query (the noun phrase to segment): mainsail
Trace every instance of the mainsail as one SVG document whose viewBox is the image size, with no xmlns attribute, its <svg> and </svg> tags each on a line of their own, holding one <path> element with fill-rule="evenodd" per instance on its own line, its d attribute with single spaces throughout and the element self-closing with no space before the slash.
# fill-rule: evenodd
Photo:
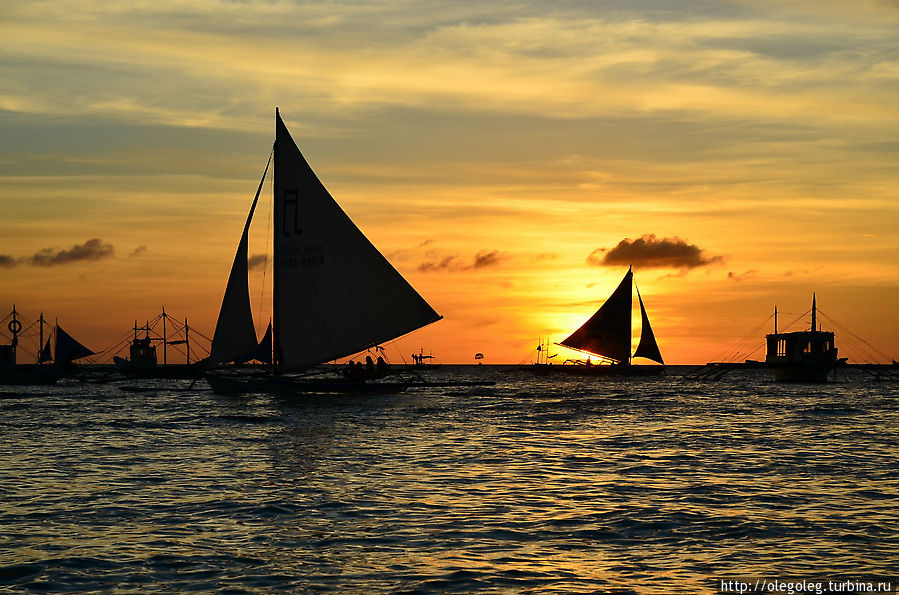
<svg viewBox="0 0 899 595">
<path fill-rule="evenodd" d="M 629 269 L 622 281 L 610 297 L 589 320 L 559 344 L 573 349 L 605 357 L 620 362 L 628 362 L 630 355 L 631 334 L 632 284 L 633 272 Z"/>
<path fill-rule="evenodd" d="M 334 200 L 308 164 L 291 137 L 279 114 L 276 112 L 274 195 L 274 341 L 276 358 L 284 369 L 299 369 L 358 352 L 408 333 L 441 318 L 369 241 Z"/>
<path fill-rule="evenodd" d="M 276 110 L 276 130 L 274 151 L 274 222 L 273 336 L 271 340 L 275 365 L 284 370 L 301 369 L 356 353 L 406 334 L 442 318 L 431 307 L 369 241 L 334 200 L 305 160 Z M 213 341 L 211 360 L 216 363 L 243 359 L 256 351 L 258 345 L 252 320 L 247 280 L 247 243 L 248 231 L 259 194 L 258 189 L 232 267 Z"/>
<path fill-rule="evenodd" d="M 631 356 L 632 295 L 633 289 L 633 273 L 631 267 L 611 296 L 590 319 L 559 344 L 560 345 L 627 364 Z M 639 290 L 637 292 L 641 310 L 642 329 L 640 342 L 632 357 L 642 357 L 664 364 L 649 321 Z"/>
</svg>

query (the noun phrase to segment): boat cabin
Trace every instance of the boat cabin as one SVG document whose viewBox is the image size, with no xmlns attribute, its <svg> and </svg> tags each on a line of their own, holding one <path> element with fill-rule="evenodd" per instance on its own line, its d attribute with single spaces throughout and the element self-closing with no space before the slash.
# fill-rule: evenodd
<svg viewBox="0 0 899 595">
<path fill-rule="evenodd" d="M 818 358 L 822 355 L 830 354 L 832 351 L 834 362 L 836 358 L 836 351 L 833 332 L 817 331 L 802 331 L 787 333 L 777 333 L 767 335 L 767 348 L 766 363 L 771 364 L 794 362 L 799 362 L 811 358 Z"/>
<path fill-rule="evenodd" d="M 151 367 L 157 365 L 156 347 L 152 345 L 150 336 L 143 338 L 135 338 L 130 345 L 130 363 L 135 366 L 142 366 Z"/>
<path fill-rule="evenodd" d="M 766 336 L 767 345 L 766 360 L 767 367 L 773 370 L 778 381 L 816 382 L 825 382 L 828 373 L 836 367 L 837 351 L 833 332 L 817 330 L 817 312 L 816 301 L 813 296 L 811 329 L 804 331 L 777 333 L 776 328 L 776 310 L 775 314 L 775 332 Z"/>
</svg>

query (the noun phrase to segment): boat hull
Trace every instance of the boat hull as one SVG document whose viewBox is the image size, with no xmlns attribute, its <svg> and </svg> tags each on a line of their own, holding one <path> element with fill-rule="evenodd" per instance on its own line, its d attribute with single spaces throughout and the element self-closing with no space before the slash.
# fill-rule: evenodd
<svg viewBox="0 0 899 595">
<path fill-rule="evenodd" d="M 777 382 L 826 382 L 828 374 L 835 368 L 829 361 L 824 362 L 810 363 L 807 364 L 799 363 L 788 365 L 769 365 Z"/>
<path fill-rule="evenodd" d="M 190 364 L 133 365 L 126 361 L 116 361 L 116 371 L 131 377 L 145 379 L 152 378 L 175 379 L 195 379 L 203 377 L 206 367 L 205 361 L 198 362 Z"/>
<path fill-rule="evenodd" d="M 555 375 L 588 376 L 645 377 L 662 375 L 665 370 L 665 366 L 643 365 L 595 365 L 591 366 L 581 365 L 568 365 L 534 364 L 530 367 L 536 375 Z"/>
<path fill-rule="evenodd" d="M 5 367 L 0 371 L 0 385 L 49 385 L 57 382 L 61 376 L 61 371 L 57 366 L 28 364 L 21 364 L 13 366 Z"/>
</svg>

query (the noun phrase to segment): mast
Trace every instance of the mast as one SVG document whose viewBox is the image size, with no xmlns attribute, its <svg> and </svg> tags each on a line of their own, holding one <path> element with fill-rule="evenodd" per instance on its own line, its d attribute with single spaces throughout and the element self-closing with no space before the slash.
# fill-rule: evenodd
<svg viewBox="0 0 899 595">
<path fill-rule="evenodd" d="M 279 124 L 281 120 L 278 107 L 276 105 L 275 138 L 273 150 L 273 203 L 272 207 L 273 213 L 272 227 L 273 233 L 272 300 L 272 357 L 271 362 L 273 370 L 277 370 L 281 364 L 282 356 L 280 345 L 281 330 L 280 325 L 280 300 L 279 292 L 281 273 L 279 264 L 280 260 L 280 239 L 279 230 L 282 230 L 282 212 L 278 207 L 277 198 L 282 190 L 279 181 L 279 150 L 282 144 L 279 135 L 281 126 Z"/>
<path fill-rule="evenodd" d="M 164 366 L 167 365 L 167 344 L 166 321 L 167 316 L 164 307 L 162 309 L 163 335 L 163 346 Z"/>
<path fill-rule="evenodd" d="M 189 335 L 189 331 L 188 320 L 189 319 L 185 318 L 184 326 L 185 342 L 186 347 L 187 359 L 186 363 L 190 365 L 190 352 Z"/>
<path fill-rule="evenodd" d="M 43 348 L 43 331 L 44 319 L 42 311 L 39 317 L 39 338 L 38 363 L 42 363 L 41 359 Z"/>
<path fill-rule="evenodd" d="M 811 322 L 811 329 L 813 333 L 817 330 L 816 313 L 816 296 L 813 291 L 812 313 Z"/>
<path fill-rule="evenodd" d="M 775 306 L 774 317 L 774 334 L 777 334 L 778 330 L 778 313 L 777 306 Z"/>
<path fill-rule="evenodd" d="M 18 333 L 21 328 L 21 324 L 17 321 L 17 313 L 15 305 L 13 305 L 12 314 L 12 320 L 10 324 L 10 329 L 13 335 L 12 343 L 11 343 L 13 354 L 13 363 L 17 362 L 16 361 L 16 353 L 18 342 Z"/>
</svg>

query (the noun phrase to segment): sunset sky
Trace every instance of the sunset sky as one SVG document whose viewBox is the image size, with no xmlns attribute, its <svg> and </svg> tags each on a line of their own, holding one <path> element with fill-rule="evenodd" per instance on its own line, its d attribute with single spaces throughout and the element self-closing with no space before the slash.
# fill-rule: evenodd
<svg viewBox="0 0 899 595">
<path fill-rule="evenodd" d="M 387 351 L 394 362 L 423 347 L 445 363 L 470 363 L 479 351 L 488 363 L 532 362 L 538 338 L 560 341 L 598 309 L 632 265 L 664 357 L 674 365 L 728 358 L 747 334 L 760 346 L 776 305 L 783 326 L 809 309 L 813 291 L 824 314 L 887 357 L 899 359 L 899 8 L 897 0 L 672 0 L 435 2 L 403 0 L 318 2 L 197 0 L 0 2 L 0 309 L 4 316 L 14 304 L 26 317 L 43 313 L 96 351 L 110 346 L 134 323 L 166 310 L 211 337 L 236 245 L 273 141 L 275 105 L 319 178 L 365 234 L 445 319 L 396 342 Z M 260 335 L 270 315 L 271 274 L 255 269 L 251 293 Z M 826 318 L 843 356 L 869 360 Z M 251 255 L 266 252 L 265 216 L 254 222 Z M 269 214 L 271 186 L 256 213 Z"/>
</svg>

